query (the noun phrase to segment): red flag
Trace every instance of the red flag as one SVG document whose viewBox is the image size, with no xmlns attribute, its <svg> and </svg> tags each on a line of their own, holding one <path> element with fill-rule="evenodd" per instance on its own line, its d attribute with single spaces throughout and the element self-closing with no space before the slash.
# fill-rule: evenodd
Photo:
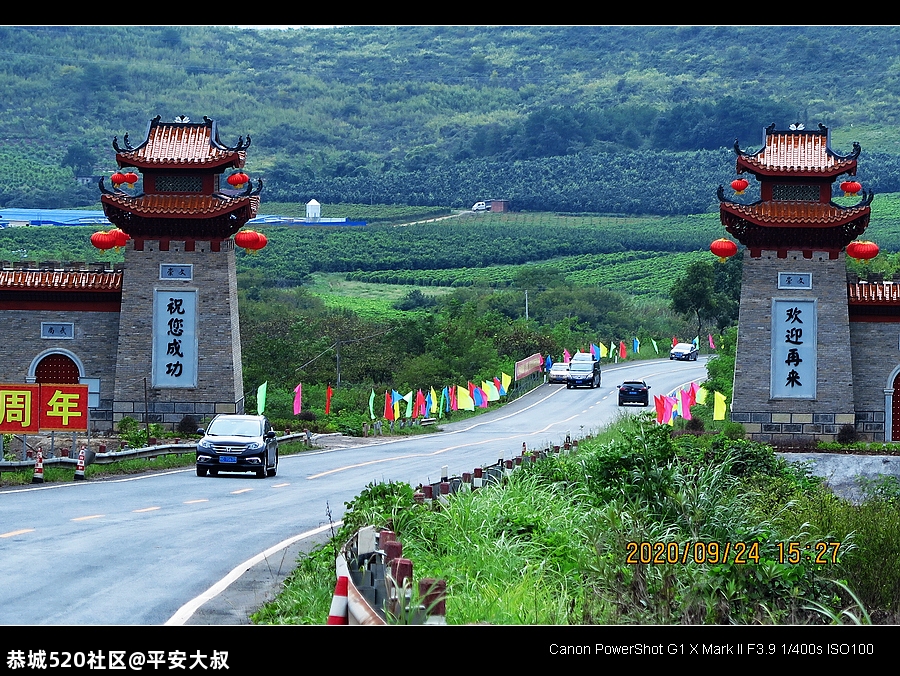
<svg viewBox="0 0 900 676">
<path fill-rule="evenodd" d="M 390 389 L 386 391 L 385 398 L 385 404 L 384 408 L 383 417 L 387 420 L 394 420 L 393 408 L 393 404 L 392 397 Z"/>
<path fill-rule="evenodd" d="M 414 408 L 414 417 L 424 416 L 426 413 L 425 407 L 426 405 L 424 394 L 420 388 L 416 394 Z"/>
<path fill-rule="evenodd" d="M 326 415 L 330 414 L 331 399 L 333 394 L 333 388 L 328 384 L 326 392 L 326 396 L 325 413 Z"/>
<path fill-rule="evenodd" d="M 672 347 L 674 347 L 677 345 L 678 341 L 677 342 L 677 337 L 673 336 L 672 343 Z"/>
<path fill-rule="evenodd" d="M 654 395 L 654 402 L 656 411 L 657 421 L 658 424 L 662 424 L 665 414 L 665 406 L 663 397 L 659 395 Z"/>
<path fill-rule="evenodd" d="M 619 352 L 619 358 L 622 359 L 626 359 L 627 354 L 626 353 L 626 349 L 625 345 L 623 341 L 620 341 Z"/>
</svg>

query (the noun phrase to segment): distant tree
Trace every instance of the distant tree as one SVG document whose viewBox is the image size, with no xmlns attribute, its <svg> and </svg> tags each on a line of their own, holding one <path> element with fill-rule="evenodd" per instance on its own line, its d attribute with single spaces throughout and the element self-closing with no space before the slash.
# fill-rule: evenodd
<svg viewBox="0 0 900 676">
<path fill-rule="evenodd" d="M 740 297 L 741 261 L 736 257 L 724 264 L 720 264 L 701 261 L 693 263 L 688 267 L 683 277 L 676 281 L 670 292 L 672 309 L 678 313 L 693 315 L 697 320 L 697 335 L 701 332 L 703 318 L 714 319 L 719 330 L 722 331 L 737 322 Z"/>
<path fill-rule="evenodd" d="M 83 143 L 76 143 L 68 146 L 66 153 L 61 161 L 60 166 L 65 167 L 70 167 L 76 176 L 91 176 L 93 173 L 93 168 L 97 161 L 96 155 Z"/>
<path fill-rule="evenodd" d="M 673 285 L 670 292 L 673 310 L 679 313 L 693 315 L 697 320 L 697 336 L 701 333 L 703 317 L 712 317 L 715 313 L 715 279 L 714 270 L 711 263 L 703 262 L 696 262 L 689 266 L 684 276 L 677 280 Z"/>
</svg>

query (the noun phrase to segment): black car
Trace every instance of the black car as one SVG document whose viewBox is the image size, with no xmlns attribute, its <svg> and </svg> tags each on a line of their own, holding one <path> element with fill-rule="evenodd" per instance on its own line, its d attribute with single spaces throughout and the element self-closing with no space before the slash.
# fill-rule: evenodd
<svg viewBox="0 0 900 676">
<path fill-rule="evenodd" d="M 621 406 L 627 403 L 638 403 L 644 406 L 649 406 L 649 392 L 650 386 L 644 381 L 624 381 L 618 388 L 618 405 Z"/>
<path fill-rule="evenodd" d="M 255 415 L 220 414 L 213 418 L 206 430 L 198 430 L 203 436 L 197 446 L 196 472 L 198 476 L 217 475 L 221 472 L 254 472 L 258 478 L 276 475 L 278 463 L 278 445 L 276 434 L 266 417 Z"/>
<path fill-rule="evenodd" d="M 569 369 L 568 378 L 566 384 L 569 389 L 582 385 L 586 385 L 591 388 L 599 386 L 601 382 L 601 374 L 600 363 L 596 361 L 584 359 L 569 361 Z"/>
</svg>

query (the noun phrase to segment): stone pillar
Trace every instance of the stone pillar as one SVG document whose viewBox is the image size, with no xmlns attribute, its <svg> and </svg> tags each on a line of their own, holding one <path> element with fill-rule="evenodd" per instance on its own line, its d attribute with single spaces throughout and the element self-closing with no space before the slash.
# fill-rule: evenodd
<svg viewBox="0 0 900 676">
<path fill-rule="evenodd" d="M 206 419 L 216 413 L 243 413 L 243 390 L 235 260 L 233 240 L 224 240 L 216 248 L 207 241 L 190 242 L 145 240 L 137 244 L 131 239 L 126 246 L 114 397 L 114 420 L 130 416 L 142 421 L 145 407 L 144 384 L 147 380 L 150 421 L 175 425 L 187 414 Z M 154 298 L 157 312 L 168 291 L 186 293 L 196 301 L 194 312 L 194 338 L 180 347 L 186 359 L 194 358 L 192 382 L 187 386 L 163 382 L 154 384 L 154 330 L 159 330 L 160 317 L 154 318 Z M 157 339 L 157 362 L 167 358 Z M 161 271 L 161 266 L 173 266 L 176 273 L 173 277 Z"/>
<path fill-rule="evenodd" d="M 835 260 L 826 252 L 814 252 L 806 259 L 801 251 L 788 251 L 786 257 L 779 259 L 776 251 L 763 250 L 758 258 L 744 257 L 731 419 L 744 425 L 750 439 L 775 442 L 805 437 L 832 440 L 843 424 L 855 424 L 855 415 L 845 257 L 842 251 Z M 814 382 L 804 375 L 802 385 L 790 385 L 789 349 L 795 345 L 787 341 L 785 317 L 773 317 L 773 312 L 783 314 L 797 300 L 805 319 L 802 349 L 809 349 L 809 338 L 815 341 L 815 350 L 804 355 L 804 368 L 809 368 L 810 354 L 814 362 Z M 815 335 L 810 335 L 810 312 L 814 313 Z"/>
</svg>

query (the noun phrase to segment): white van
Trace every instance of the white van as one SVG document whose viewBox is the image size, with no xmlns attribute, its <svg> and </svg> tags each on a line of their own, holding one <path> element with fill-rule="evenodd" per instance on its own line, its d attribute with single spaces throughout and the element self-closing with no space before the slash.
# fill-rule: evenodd
<svg viewBox="0 0 900 676">
<path fill-rule="evenodd" d="M 479 201 L 474 204 L 471 210 L 475 212 L 480 211 L 485 211 L 489 209 L 488 205 L 483 201 Z"/>
</svg>

